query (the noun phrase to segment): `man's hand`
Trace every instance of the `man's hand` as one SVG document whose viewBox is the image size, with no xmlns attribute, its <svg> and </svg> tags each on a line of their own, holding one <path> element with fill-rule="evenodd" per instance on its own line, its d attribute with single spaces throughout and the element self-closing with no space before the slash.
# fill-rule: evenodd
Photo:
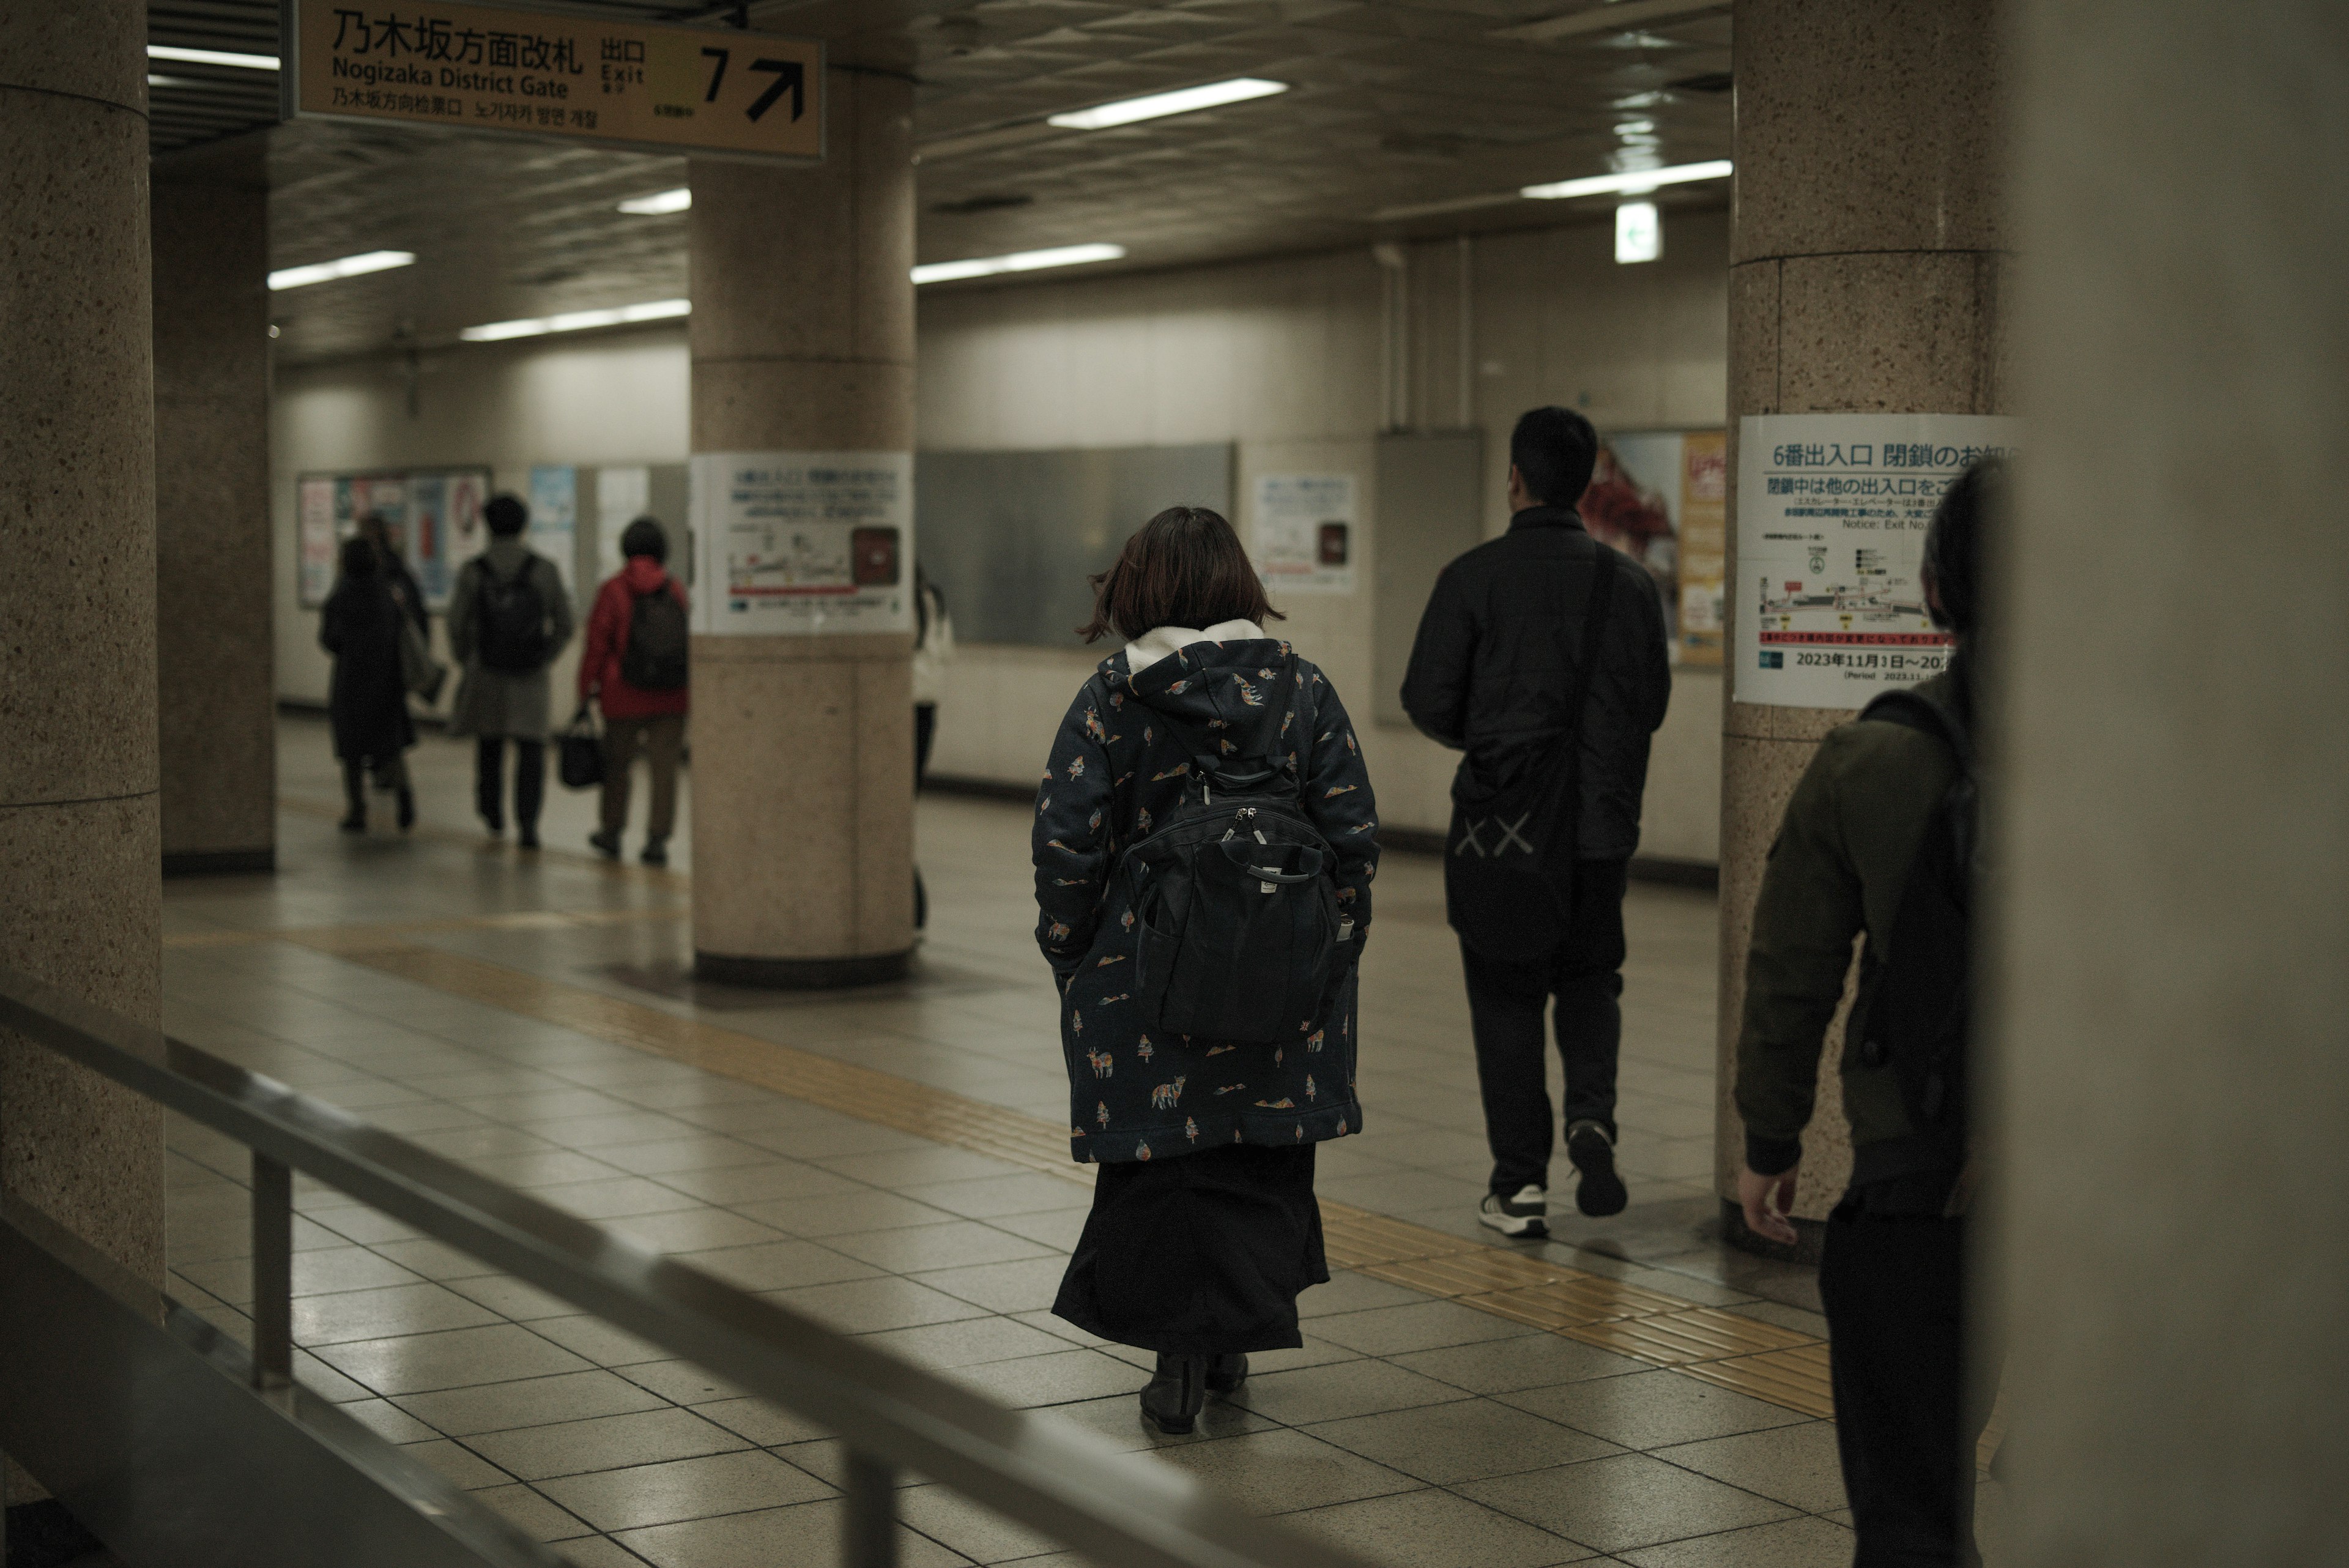
<svg viewBox="0 0 2349 1568">
<path fill-rule="evenodd" d="M 1798 1167 L 1791 1167 L 1777 1175 L 1764 1176 L 1748 1168 L 1742 1169 L 1738 1180 L 1738 1194 L 1746 1225 L 1754 1234 L 1785 1245 L 1795 1245 L 1798 1237 L 1787 1216 L 1794 1199 Z"/>
</svg>

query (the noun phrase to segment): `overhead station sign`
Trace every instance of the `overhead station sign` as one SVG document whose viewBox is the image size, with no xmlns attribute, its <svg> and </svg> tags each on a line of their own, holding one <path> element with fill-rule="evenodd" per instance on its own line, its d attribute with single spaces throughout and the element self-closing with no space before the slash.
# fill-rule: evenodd
<svg viewBox="0 0 2349 1568">
<path fill-rule="evenodd" d="M 461 5 L 336 4 L 331 0 L 287 0 L 285 95 L 289 114 L 556 136 L 609 145 L 790 159 L 819 160 L 823 154 L 823 44 L 739 30 L 694 29 Z"/>
</svg>

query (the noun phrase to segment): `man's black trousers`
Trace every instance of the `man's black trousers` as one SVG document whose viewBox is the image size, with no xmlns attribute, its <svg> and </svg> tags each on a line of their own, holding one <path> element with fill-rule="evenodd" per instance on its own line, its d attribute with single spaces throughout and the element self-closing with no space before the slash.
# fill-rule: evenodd
<svg viewBox="0 0 2349 1568">
<path fill-rule="evenodd" d="M 533 829 L 542 810 L 544 786 L 545 742 L 516 739 L 512 742 L 515 753 L 513 817 L 519 828 Z M 476 762 L 477 807 L 483 819 L 494 828 L 503 826 L 502 753 L 507 742 L 503 737 L 484 735 L 478 737 Z"/>
<path fill-rule="evenodd" d="M 1929 1215 L 1871 1215 L 1864 1196 L 1846 1198 L 1828 1220 L 1818 1282 L 1829 1325 L 1831 1373 L 1841 1466 L 1857 1538 L 1855 1568 L 1979 1568 L 1972 1533 L 1974 1450 L 1987 1411 L 1968 1412 L 1963 1368 L 1964 1220 Z"/>
<path fill-rule="evenodd" d="M 1627 952 L 1622 921 L 1628 860 L 1578 860 L 1567 932 L 1559 946 L 1544 960 L 1508 963 L 1482 956 L 1463 942 L 1463 959 L 1488 1142 L 1495 1159 L 1490 1190 L 1512 1196 L 1527 1182 L 1546 1189 L 1556 1127 L 1546 1079 L 1544 1013 L 1555 997 L 1554 1028 L 1566 1081 L 1565 1122 L 1597 1119 L 1614 1136 L 1615 1087 L 1620 1033 L 1620 968 Z"/>
</svg>

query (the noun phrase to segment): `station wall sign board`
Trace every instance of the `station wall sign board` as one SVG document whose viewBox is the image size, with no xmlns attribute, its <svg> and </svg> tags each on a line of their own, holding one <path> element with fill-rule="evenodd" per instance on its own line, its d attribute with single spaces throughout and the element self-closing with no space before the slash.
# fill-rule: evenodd
<svg viewBox="0 0 2349 1568">
<path fill-rule="evenodd" d="M 2005 416 L 1830 413 L 1742 417 L 1740 427 L 1733 622 L 1736 637 L 1734 697 L 1739 702 L 1829 709 L 1859 708 L 1883 689 L 1916 684 L 1947 667 L 1952 640 L 1931 624 L 1920 570 L 1932 513 L 1952 482 L 1980 457 L 2017 455 L 2023 440 L 2021 421 Z"/>
<path fill-rule="evenodd" d="M 693 630 L 715 636 L 814 635 L 913 631 L 913 455 L 905 451 L 697 452 L 691 460 L 689 504 L 697 563 Z"/>
<path fill-rule="evenodd" d="M 452 4 L 388 4 L 379 0 L 285 0 L 285 66 L 281 78 L 286 116 L 329 117 L 554 137 L 625 147 L 812 161 L 824 155 L 823 53 L 821 42 L 730 29 L 689 29 L 629 21 Z"/>
</svg>

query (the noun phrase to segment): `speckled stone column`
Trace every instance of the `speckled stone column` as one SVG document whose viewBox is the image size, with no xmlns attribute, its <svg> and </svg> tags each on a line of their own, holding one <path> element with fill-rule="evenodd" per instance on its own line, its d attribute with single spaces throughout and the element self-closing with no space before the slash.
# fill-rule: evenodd
<svg viewBox="0 0 2349 1568">
<path fill-rule="evenodd" d="M 1733 14 L 1736 67 L 1735 178 L 1730 299 L 1730 459 L 1735 473 L 1741 415 L 1829 412 L 2008 412 L 2000 353 L 2000 302 L 2007 242 L 2002 203 L 2001 39 L 1992 0 L 1737 0 Z M 1743 1157 L 1743 1129 L 1731 1101 L 1747 940 L 1764 861 L 1785 804 L 1821 737 L 1852 712 L 1738 703 L 1733 672 L 1724 686 L 1722 799 L 1719 1174 L 1731 1235 L 1744 1236 L 1732 1196 Z M 1849 1141 L 1835 1085 L 1841 1033 L 1838 1021 L 1823 1069 L 1819 1111 L 1806 1135 L 1795 1214 L 1821 1220 L 1849 1179 Z M 1730 575 L 1736 575 L 1736 484 L 1730 484 Z"/>
<path fill-rule="evenodd" d="M 258 147 L 247 146 L 157 173 L 152 193 L 160 756 L 162 864 L 166 874 L 270 870 L 274 866 L 275 774 L 268 444 L 267 180 Z"/>
<path fill-rule="evenodd" d="M 693 642 L 694 940 L 699 973 L 737 983 L 819 987 L 883 981 L 904 972 L 913 944 L 912 711 L 909 635 L 697 636 Z M 783 168 L 697 159 L 692 165 L 692 447 L 695 452 L 912 450 L 914 417 L 912 80 L 902 74 L 834 67 L 829 73 L 828 158 L 821 166 Z"/>
<path fill-rule="evenodd" d="M 144 5 L 134 0 L 89 0 L 82 4 L 0 6 L 0 964 L 66 987 L 138 1020 L 159 1019 L 159 876 L 152 410 Z M 37 1206 L 160 1286 L 164 1268 L 161 1115 L 147 1102 L 65 1064 L 47 1049 L 10 1037 L 0 1043 L 0 1179 L 13 1196 Z"/>
<path fill-rule="evenodd" d="M 2018 365 L 2027 429 L 2003 638 L 1989 668 L 2001 699 L 1992 1011 L 2006 1271 L 2011 1530 L 1997 1561 L 2022 1568 L 2281 1568 L 2343 1560 L 2349 1510 L 2349 533 L 2342 524 L 2341 462 L 2349 418 L 2349 14 L 2334 0 L 2276 0 L 2250 12 L 2178 0 L 2036 0 L 2018 29 Z"/>
</svg>

